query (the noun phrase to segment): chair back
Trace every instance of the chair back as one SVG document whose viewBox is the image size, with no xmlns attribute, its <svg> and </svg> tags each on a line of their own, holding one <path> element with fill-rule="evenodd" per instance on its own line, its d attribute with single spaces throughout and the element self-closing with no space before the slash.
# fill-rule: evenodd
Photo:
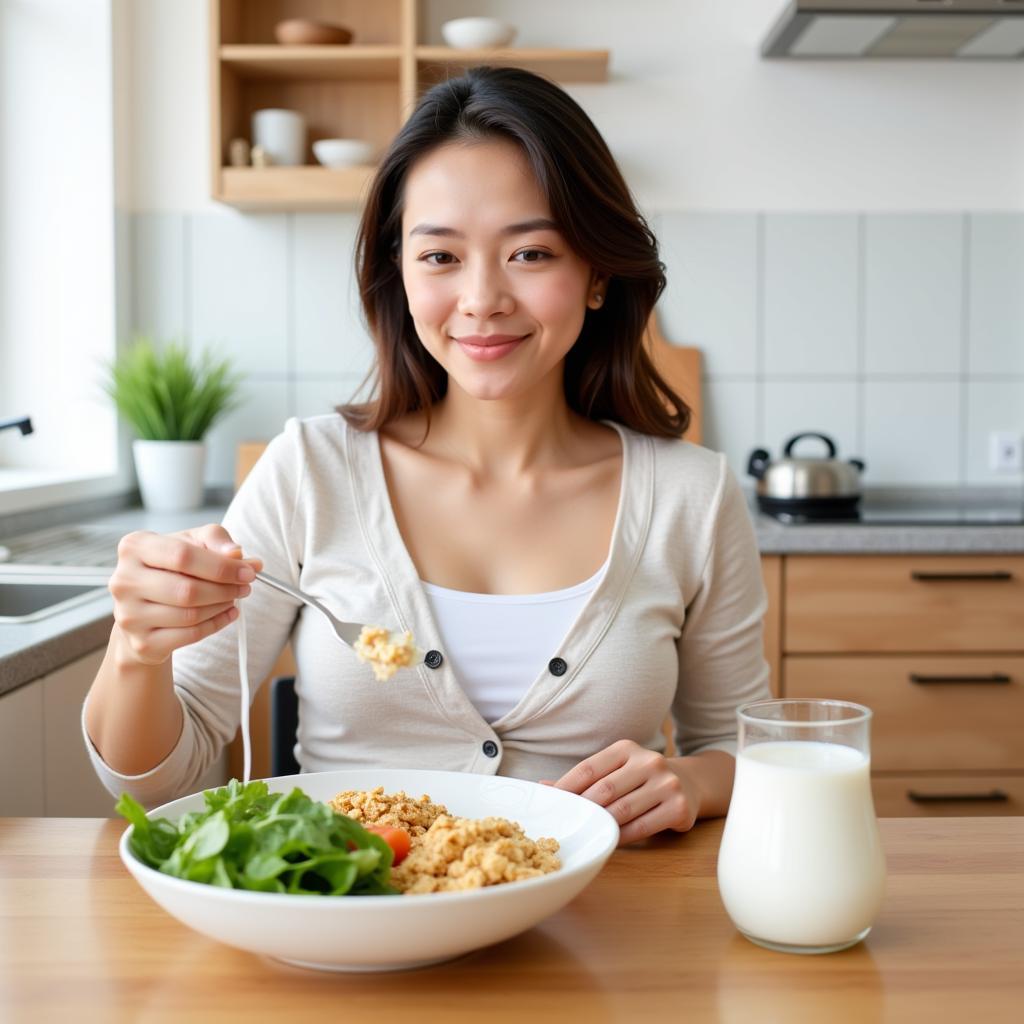
<svg viewBox="0 0 1024 1024">
<path fill-rule="evenodd" d="M 270 696 L 271 706 L 270 722 L 271 726 L 270 777 L 298 774 L 300 769 L 295 757 L 294 750 L 297 738 L 298 718 L 298 700 L 296 692 L 294 676 L 280 676 L 272 679 Z"/>
</svg>

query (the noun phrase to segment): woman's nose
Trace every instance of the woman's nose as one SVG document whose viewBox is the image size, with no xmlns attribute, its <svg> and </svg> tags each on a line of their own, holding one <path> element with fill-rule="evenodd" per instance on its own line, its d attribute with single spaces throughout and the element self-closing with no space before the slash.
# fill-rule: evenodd
<svg viewBox="0 0 1024 1024">
<path fill-rule="evenodd" d="M 495 314 L 511 312 L 514 306 L 514 300 L 502 275 L 492 268 L 478 265 L 464 274 L 458 302 L 458 312 L 463 315 L 485 318 Z"/>
</svg>

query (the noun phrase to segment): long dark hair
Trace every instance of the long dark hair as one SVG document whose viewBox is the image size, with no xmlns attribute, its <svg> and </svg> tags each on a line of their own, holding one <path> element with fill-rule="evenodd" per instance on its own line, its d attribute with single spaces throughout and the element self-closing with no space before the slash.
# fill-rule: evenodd
<svg viewBox="0 0 1024 1024">
<path fill-rule="evenodd" d="M 376 362 L 364 384 L 371 386 L 371 400 L 338 407 L 345 419 L 357 429 L 375 430 L 409 412 L 429 408 L 447 392 L 447 373 L 419 341 L 407 305 L 400 266 L 404 186 L 413 163 L 438 147 L 454 141 L 510 140 L 521 148 L 549 202 L 552 215 L 570 248 L 608 280 L 602 307 L 587 310 L 580 335 L 565 359 L 564 385 L 567 402 L 575 412 L 592 419 L 610 419 L 650 435 L 679 438 L 689 425 L 690 409 L 656 371 L 643 342 L 648 319 L 666 283 L 656 239 L 640 212 L 603 138 L 581 107 L 563 90 L 545 78 L 522 69 L 479 66 L 429 89 L 387 150 L 372 181 L 362 215 L 356 243 L 357 276 L 364 313 L 376 350 Z"/>
</svg>

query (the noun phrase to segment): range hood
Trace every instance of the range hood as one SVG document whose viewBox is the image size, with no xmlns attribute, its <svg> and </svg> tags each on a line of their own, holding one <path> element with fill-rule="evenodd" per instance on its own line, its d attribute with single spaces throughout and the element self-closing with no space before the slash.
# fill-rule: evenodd
<svg viewBox="0 0 1024 1024">
<path fill-rule="evenodd" d="M 791 0 L 765 39 L 761 52 L 765 58 L 812 58 L 990 59 L 1011 60 L 1024 58 L 1024 0 Z"/>
</svg>

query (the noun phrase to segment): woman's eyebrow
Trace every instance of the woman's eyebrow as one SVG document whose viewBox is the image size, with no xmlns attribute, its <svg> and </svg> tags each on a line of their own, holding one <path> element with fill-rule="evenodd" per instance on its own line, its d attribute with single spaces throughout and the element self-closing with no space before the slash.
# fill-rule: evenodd
<svg viewBox="0 0 1024 1024">
<path fill-rule="evenodd" d="M 557 224 L 550 219 L 542 217 L 507 226 L 501 229 L 501 234 L 507 236 L 541 230 L 559 230 Z M 464 234 L 452 228 L 426 223 L 422 223 L 409 230 L 409 237 L 416 235 L 426 235 L 446 237 L 465 238 Z"/>
</svg>

